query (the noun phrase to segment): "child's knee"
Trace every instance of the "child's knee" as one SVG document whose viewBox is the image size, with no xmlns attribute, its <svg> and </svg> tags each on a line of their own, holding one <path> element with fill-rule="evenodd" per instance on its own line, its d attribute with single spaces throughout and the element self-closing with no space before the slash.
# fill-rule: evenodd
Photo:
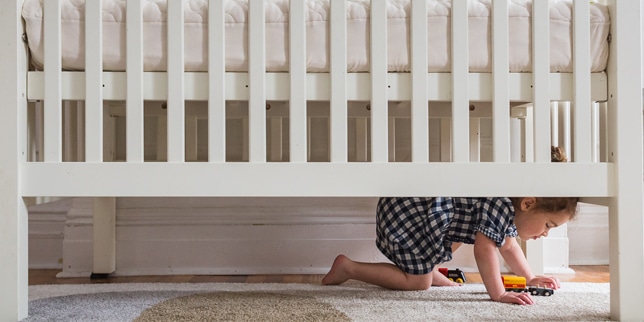
<svg viewBox="0 0 644 322">
<path fill-rule="evenodd" d="M 433 274 L 429 273 L 427 274 L 419 275 L 407 274 L 408 276 L 408 281 L 410 282 L 408 285 L 408 289 L 413 291 L 418 290 L 426 290 L 430 288 L 432 284 L 432 275 Z"/>
</svg>

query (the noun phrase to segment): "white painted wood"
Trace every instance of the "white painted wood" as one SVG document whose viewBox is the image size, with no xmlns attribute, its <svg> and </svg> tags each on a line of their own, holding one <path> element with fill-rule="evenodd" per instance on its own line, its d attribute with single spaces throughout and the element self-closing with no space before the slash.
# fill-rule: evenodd
<svg viewBox="0 0 644 322">
<path fill-rule="evenodd" d="M 3 124 L 0 128 L 0 178 L 0 207 L 1 211 L 0 216 L 0 257 L 2 261 L 0 268 L 0 321 L 17 321 L 27 317 L 28 313 L 28 234 L 27 207 L 21 194 L 23 178 L 21 164 L 27 160 L 27 127 L 26 74 L 28 65 L 27 60 L 28 54 L 22 40 L 23 29 L 21 15 L 23 1 L 5 1 L 0 4 L 0 41 L 3 45 L 0 55 L 0 87 L 0 100 L 5 104 L 2 114 Z"/>
<path fill-rule="evenodd" d="M 452 95 L 450 100 L 452 103 L 452 160 L 455 162 L 468 162 L 470 158 L 469 155 L 469 134 L 463 130 L 469 128 L 469 103 L 468 99 L 469 95 L 468 72 L 469 74 L 468 43 L 468 5 L 467 1 L 452 1 L 451 23 L 452 29 L 451 58 L 452 64 L 451 81 Z"/>
<path fill-rule="evenodd" d="M 601 133 L 606 133 L 601 131 L 600 119 L 601 121 L 599 103 L 592 103 L 591 120 L 591 162 L 600 162 L 601 137 Z"/>
<path fill-rule="evenodd" d="M 353 101 L 369 101 L 371 93 L 370 88 L 370 77 L 368 73 L 350 73 L 346 75 L 346 86 L 342 90 L 347 99 Z M 311 101 L 329 101 L 331 97 L 330 82 L 330 73 L 308 73 L 306 79 L 306 98 Z M 451 101 L 451 94 L 451 78 L 449 73 L 427 73 L 427 93 L 429 101 Z M 208 77 L 206 73 L 198 72 L 185 72 L 184 76 L 185 80 L 184 96 L 186 100 L 208 101 Z M 144 100 L 167 101 L 167 72 L 144 72 Z M 493 95 L 491 88 L 493 82 L 491 73 L 469 73 L 469 101 L 492 101 Z M 511 101 L 522 102 L 532 101 L 532 73 L 509 73 L 509 93 Z M 411 73 L 388 73 L 388 98 L 392 101 L 411 101 Z M 551 100 L 573 101 L 572 73 L 550 73 L 548 82 Z M 84 73 L 80 72 L 64 71 L 62 75 L 62 98 L 66 100 L 85 100 Z M 266 73 L 266 100 L 289 101 L 289 78 L 287 73 Z M 126 100 L 126 76 L 124 72 L 103 72 L 104 85 L 104 100 Z M 249 100 L 249 92 L 247 87 L 249 79 L 247 73 L 226 73 L 226 100 Z M 33 100 L 44 100 L 44 72 L 28 71 L 28 99 Z M 594 72 L 591 76 L 591 101 L 607 101 L 607 74 Z"/>
<path fill-rule="evenodd" d="M 180 163 L 185 161 L 185 121 L 184 72 L 184 2 L 181 0 L 168 0 L 168 7 L 167 38 L 168 44 L 167 52 L 168 62 L 168 73 L 167 128 L 167 161 Z"/>
<path fill-rule="evenodd" d="M 208 10 L 208 76 L 208 162 L 224 162 L 226 157 L 226 104 L 225 97 L 228 84 L 226 83 L 225 70 L 225 18 L 224 1 L 210 0 Z"/>
<path fill-rule="evenodd" d="M 44 135 L 45 139 L 44 146 L 44 160 L 47 162 L 62 162 L 62 113 L 61 72 L 62 68 L 61 55 L 61 17 L 60 0 L 44 1 L 44 20 L 43 24 L 44 30 L 44 45 L 45 49 L 44 54 L 44 110 Z"/>
<path fill-rule="evenodd" d="M 386 1 L 371 1 L 370 24 L 370 55 L 371 93 L 371 157 L 371 162 L 377 162 L 381 163 L 388 162 L 388 127 L 387 76 L 388 72 L 387 67 L 387 51 L 382 49 L 387 47 L 387 5 Z"/>
<path fill-rule="evenodd" d="M 102 92 L 102 56 L 103 48 L 102 44 L 103 40 L 102 33 L 102 0 L 86 2 L 85 9 L 86 20 L 85 27 L 85 70 L 86 80 L 85 89 L 87 97 L 85 103 L 86 126 L 85 139 L 87 143 L 85 159 L 88 162 L 103 162 L 102 145 L 103 124 L 102 111 L 103 107 Z"/>
<path fill-rule="evenodd" d="M 290 0 L 289 17 L 289 39 L 290 49 L 289 54 L 290 68 L 289 72 L 290 76 L 289 119 L 289 134 L 290 150 L 289 152 L 290 162 L 304 162 L 308 161 L 307 154 L 308 145 L 307 140 L 306 91 L 307 87 L 306 78 L 306 46 L 301 44 L 306 44 L 306 18 L 305 14 L 307 9 L 305 1 L 296 0 Z"/>
<path fill-rule="evenodd" d="M 550 127 L 550 112 L 549 105 L 551 100 L 548 83 L 550 66 L 549 17 L 549 1 L 535 1 L 532 8 L 533 12 L 532 19 L 532 61 L 534 86 L 533 90 L 534 138 L 534 160 L 538 163 L 545 163 L 551 161 L 550 154 L 551 143 L 549 125 Z"/>
<path fill-rule="evenodd" d="M 492 51 L 493 77 L 493 104 L 494 108 L 493 127 L 493 160 L 496 162 L 510 162 L 510 118 L 507 110 L 509 105 L 509 30 L 508 5 L 506 0 L 495 0 L 492 4 L 492 42 L 493 47 Z"/>
<path fill-rule="evenodd" d="M 412 129 L 412 162 L 427 163 L 429 160 L 429 143 L 428 100 L 429 94 L 427 90 L 428 86 L 427 73 L 428 60 L 427 55 L 428 46 L 427 41 L 427 2 L 423 0 L 414 0 L 412 3 L 411 20 L 410 24 L 411 32 L 411 97 Z"/>
<path fill-rule="evenodd" d="M 574 190 L 580 195 L 592 197 L 615 195 L 612 187 L 605 184 L 613 179 L 613 168 L 611 163 L 569 165 L 565 164 L 544 164 L 537 167 L 529 164 L 470 163 L 437 163 L 430 166 L 412 163 L 398 163 L 391 165 L 368 163 L 329 164 L 325 163 L 303 164 L 278 163 L 250 166 L 244 163 L 233 162 L 215 168 L 203 163 L 175 164 L 171 163 L 152 163 L 146 164 L 112 163 L 107 164 L 73 163 L 56 164 L 44 163 L 25 163 L 23 195 L 28 196 L 48 195 L 56 196 L 276 196 L 375 196 L 399 194 L 404 195 L 459 195 L 463 196 L 528 195 L 542 196 L 565 195 Z M 426 181 L 447 182 L 454 177 L 464 178 L 459 186 L 427 185 Z M 202 185 L 204 177 L 217 178 L 228 185 Z M 382 176 L 396 177 L 398 181 L 385 185 L 379 184 Z M 566 178 L 554 188 L 549 181 L 541 179 L 549 177 Z M 489 182 L 498 181 L 498 177 L 507 178 L 503 185 L 490 186 Z M 530 173 L 532 179 L 527 185 L 525 173 Z M 158 173 L 172 173 L 174 176 L 159 176 Z M 42 177 L 46 174 L 50 180 L 43 182 Z M 60 186 L 58 182 L 68 182 L 66 186 Z M 138 175 L 133 181 L 132 172 Z M 99 187 L 95 182 L 104 182 Z"/>
<path fill-rule="evenodd" d="M 263 0 L 251 0 L 249 3 L 249 20 L 248 37 L 249 59 L 249 116 L 248 120 L 249 124 L 249 162 L 254 163 L 261 163 L 266 162 L 266 96 L 267 90 L 266 86 L 267 80 L 265 76 L 266 66 L 265 59 L 265 14 L 264 7 L 265 5 Z M 287 80 L 284 84 L 288 84 Z"/>
<path fill-rule="evenodd" d="M 332 1 L 330 4 L 330 60 L 330 93 L 330 140 L 331 144 L 330 155 L 331 162 L 336 163 L 343 163 L 348 161 L 347 150 L 347 98 L 349 100 L 347 88 L 347 51 L 346 1 Z M 315 83 L 307 81 L 307 85 Z M 311 94 L 306 96 L 313 99 Z M 367 82 L 365 86 L 371 87 Z"/>
<path fill-rule="evenodd" d="M 573 109 L 574 151 L 567 152 L 573 157 L 575 162 L 591 162 L 591 142 L 592 138 L 591 125 L 591 118 L 592 108 L 589 94 L 590 92 L 590 82 L 588 75 L 591 65 L 589 53 L 590 49 L 590 28 L 589 1 L 581 0 L 575 0 L 573 7 L 573 55 L 574 91 Z"/>
<path fill-rule="evenodd" d="M 644 288 L 635 286 L 644 285 L 644 242 L 636 236 L 644 236 L 643 198 L 644 194 L 642 182 L 643 174 L 642 163 L 643 146 L 642 117 L 642 94 L 641 65 L 642 53 L 641 48 L 642 32 L 637 26 L 641 24 L 640 15 L 642 8 L 640 1 L 608 1 L 610 11 L 615 18 L 611 20 L 611 32 L 612 38 L 607 72 L 611 80 L 609 84 L 608 117 L 608 161 L 614 166 L 615 178 L 611 181 L 617 193 L 610 198 L 609 211 L 610 268 L 611 284 L 611 320 L 644 320 Z"/>
<path fill-rule="evenodd" d="M 93 208 L 93 268 L 92 272 L 96 274 L 108 274 L 114 272 L 116 267 L 116 198 L 93 198 L 94 207 Z"/>
<path fill-rule="evenodd" d="M 526 241 L 526 257 L 533 274 L 538 275 L 545 275 L 545 259 L 546 255 L 544 251 L 544 239 L 542 238 L 537 240 L 530 240 Z"/>
<path fill-rule="evenodd" d="M 144 162 L 144 97 L 143 50 L 143 26 L 142 1 L 138 0 L 132 0 L 127 2 L 126 21 L 127 19 L 126 38 L 126 69 L 127 73 L 126 80 L 127 87 L 126 94 L 126 160 L 129 162 Z"/>
</svg>

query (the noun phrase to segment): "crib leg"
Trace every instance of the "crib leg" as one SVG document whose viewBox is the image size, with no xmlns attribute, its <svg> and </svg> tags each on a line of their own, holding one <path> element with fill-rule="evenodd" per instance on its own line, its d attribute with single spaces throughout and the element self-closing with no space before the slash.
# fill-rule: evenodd
<svg viewBox="0 0 644 322">
<path fill-rule="evenodd" d="M 93 216 L 94 220 L 93 225 L 93 270 L 91 278 L 103 278 L 115 271 L 115 264 L 116 260 L 115 253 L 116 249 L 115 236 L 116 198 L 110 197 L 94 198 L 93 203 Z"/>
</svg>

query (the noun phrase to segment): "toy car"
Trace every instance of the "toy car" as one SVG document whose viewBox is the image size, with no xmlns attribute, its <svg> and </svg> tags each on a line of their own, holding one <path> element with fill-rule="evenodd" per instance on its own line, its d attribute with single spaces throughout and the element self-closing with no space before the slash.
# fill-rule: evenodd
<svg viewBox="0 0 644 322">
<path fill-rule="evenodd" d="M 439 272 L 446 276 L 450 280 L 461 284 L 466 282 L 466 278 L 464 272 L 461 270 L 457 268 L 452 270 L 444 267 L 439 267 Z"/>
<path fill-rule="evenodd" d="M 532 295 L 537 296 L 550 296 L 554 294 L 554 290 L 549 288 L 537 286 L 538 287 L 531 286 L 527 286 L 525 277 L 519 276 L 507 276 L 503 275 L 501 277 L 506 291 L 521 292 L 528 292 Z"/>
</svg>

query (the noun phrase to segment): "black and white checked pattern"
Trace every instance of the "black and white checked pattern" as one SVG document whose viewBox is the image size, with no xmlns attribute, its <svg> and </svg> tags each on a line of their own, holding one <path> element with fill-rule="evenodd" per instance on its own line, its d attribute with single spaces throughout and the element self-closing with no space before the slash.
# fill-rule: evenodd
<svg viewBox="0 0 644 322">
<path fill-rule="evenodd" d="M 514 208 L 509 198 L 431 198 L 415 197 L 413 198 L 381 198 L 378 203 L 377 210 L 377 246 L 381 252 L 395 264 L 404 271 L 411 274 L 428 274 L 435 265 L 451 260 L 452 256 L 451 248 L 452 242 L 474 243 L 476 233 L 480 232 L 495 242 L 499 248 L 503 245 L 506 237 L 514 237 L 518 235 L 513 221 L 514 215 Z"/>
</svg>

